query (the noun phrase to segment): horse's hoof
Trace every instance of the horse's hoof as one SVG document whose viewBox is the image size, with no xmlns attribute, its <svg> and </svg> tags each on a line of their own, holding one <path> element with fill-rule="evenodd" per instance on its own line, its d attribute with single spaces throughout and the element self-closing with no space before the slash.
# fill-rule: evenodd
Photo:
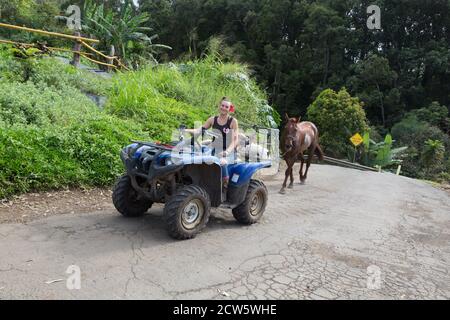
<svg viewBox="0 0 450 320">
<path fill-rule="evenodd" d="M 305 180 L 301 180 L 299 183 L 300 185 L 304 185 L 305 184 Z"/>
<path fill-rule="evenodd" d="M 286 193 L 285 189 L 282 189 L 278 192 L 281 194 L 285 194 Z"/>
<path fill-rule="evenodd" d="M 290 189 L 293 189 L 293 184 L 291 184 L 286 188 Z"/>
</svg>

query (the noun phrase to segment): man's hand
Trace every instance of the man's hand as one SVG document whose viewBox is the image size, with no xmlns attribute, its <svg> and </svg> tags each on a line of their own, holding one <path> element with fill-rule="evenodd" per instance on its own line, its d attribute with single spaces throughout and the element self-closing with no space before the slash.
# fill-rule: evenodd
<svg viewBox="0 0 450 320">
<path fill-rule="evenodd" d="M 227 157 L 229 154 L 229 152 L 225 150 L 225 151 L 220 152 L 219 155 L 221 157 Z"/>
<path fill-rule="evenodd" d="M 227 159 L 225 158 L 220 158 L 220 165 L 222 166 L 228 164 Z"/>
</svg>

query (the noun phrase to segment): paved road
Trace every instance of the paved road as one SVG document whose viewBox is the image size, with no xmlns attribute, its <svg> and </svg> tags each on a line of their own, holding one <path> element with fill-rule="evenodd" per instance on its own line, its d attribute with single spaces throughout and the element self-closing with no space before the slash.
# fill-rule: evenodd
<svg viewBox="0 0 450 320">
<path fill-rule="evenodd" d="M 281 176 L 267 182 L 270 193 L 270 203 L 261 223 L 248 227 L 237 225 L 231 215 L 217 210 L 206 230 L 195 239 L 188 241 L 174 241 L 166 235 L 161 217 L 162 207 L 153 208 L 143 218 L 131 219 L 122 218 L 112 209 L 108 210 L 55 216 L 23 224 L 0 224 L 0 298 L 70 299 L 74 298 L 137 299 L 335 299 L 411 299 L 450 299 L 450 195 L 421 182 L 393 175 L 359 171 L 323 165 L 313 165 L 306 185 L 297 185 L 285 195 L 278 194 Z M 78 265 L 81 270 L 81 290 L 68 290 L 66 286 L 68 265 Z M 52 280 L 60 282 L 45 283 Z"/>
</svg>

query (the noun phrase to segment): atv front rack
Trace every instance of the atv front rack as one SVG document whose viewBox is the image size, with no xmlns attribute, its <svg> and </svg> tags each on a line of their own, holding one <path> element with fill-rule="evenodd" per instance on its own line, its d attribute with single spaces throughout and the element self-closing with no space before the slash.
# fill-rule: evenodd
<svg viewBox="0 0 450 320">
<path fill-rule="evenodd" d="M 171 151 L 174 149 L 163 145 L 151 142 L 147 142 L 131 140 L 132 143 L 135 143 L 142 146 L 148 146 L 160 149 L 166 151 Z"/>
</svg>

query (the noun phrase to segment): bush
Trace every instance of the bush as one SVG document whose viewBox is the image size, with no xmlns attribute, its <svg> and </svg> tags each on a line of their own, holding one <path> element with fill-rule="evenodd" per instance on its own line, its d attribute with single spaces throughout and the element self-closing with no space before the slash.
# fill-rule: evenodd
<svg viewBox="0 0 450 320">
<path fill-rule="evenodd" d="M 83 92 L 106 93 L 110 82 L 93 74 L 75 69 L 52 58 L 36 59 L 14 59 L 9 50 L 0 51 L 0 199 L 18 193 L 34 190 L 45 190 L 70 186 L 80 186 L 109 185 L 123 170 L 119 155 L 120 149 L 132 139 L 145 137 L 140 127 L 129 121 L 118 118 L 99 109 Z M 24 82 L 24 68 L 28 68 L 28 81 Z"/>
<path fill-rule="evenodd" d="M 445 170 L 444 164 L 445 152 L 445 148 L 442 142 L 438 140 L 427 139 L 424 144 L 424 146 L 420 156 L 420 162 L 422 166 L 421 171 L 422 176 L 436 179 L 439 174 Z"/>
<path fill-rule="evenodd" d="M 408 147 L 392 148 L 393 142 L 391 134 L 387 134 L 383 141 L 378 143 L 370 137 L 370 133 L 366 132 L 363 137 L 363 141 L 362 148 L 360 146 L 359 151 L 361 152 L 359 160 L 365 165 L 374 167 L 378 166 L 382 168 L 388 168 L 401 163 L 401 158 L 407 149 Z M 378 135 L 375 131 L 374 136 Z"/>
<path fill-rule="evenodd" d="M 23 81 L 24 77 L 23 71 L 24 72 L 22 64 L 16 59 L 12 55 L 7 49 L 9 48 L 8 46 L 0 45 L 0 79 L 4 80 L 13 81 Z"/>
<path fill-rule="evenodd" d="M 446 106 L 442 106 L 437 102 L 433 102 L 426 108 L 422 108 L 415 110 L 411 111 L 410 114 L 415 115 L 421 121 L 427 122 L 433 126 L 438 127 L 444 124 L 448 119 L 449 112 Z"/>
<path fill-rule="evenodd" d="M 20 50 L 7 46 L 0 46 L 0 79 L 6 80 L 12 82 L 23 82 L 30 81 L 36 84 L 41 84 L 45 86 L 61 89 L 68 87 L 72 87 L 86 93 L 90 93 L 98 95 L 105 95 L 111 90 L 111 82 L 108 78 L 102 77 L 82 69 L 78 69 L 56 58 L 45 56 L 18 59 L 14 57 L 14 52 L 20 52 Z"/>
<path fill-rule="evenodd" d="M 431 177 L 429 168 L 430 162 L 426 160 L 429 157 L 423 155 L 427 153 L 426 141 L 439 141 L 447 152 L 444 156 L 445 160 L 449 158 L 448 151 L 450 147 L 450 140 L 448 136 L 438 128 L 424 121 L 420 121 L 415 114 L 410 113 L 401 121 L 393 126 L 392 131 L 392 135 L 399 145 L 405 145 L 409 147 L 405 158 L 402 165 L 403 170 L 405 174 L 412 177 L 433 179 L 436 173 L 433 173 Z"/>
<path fill-rule="evenodd" d="M 87 71 L 73 67 L 73 66 L 64 63 L 55 58 L 43 58 L 38 60 L 31 75 L 30 80 L 36 83 L 42 83 L 50 87 L 54 87 L 58 89 L 64 88 L 68 86 L 73 87 L 83 92 L 99 95 L 107 95 L 111 88 L 111 81 L 104 77 L 99 76 Z"/>
<path fill-rule="evenodd" d="M 338 92 L 328 89 L 322 91 L 313 103 L 307 108 L 307 116 L 308 120 L 315 123 L 318 128 L 320 136 L 320 142 L 323 147 L 325 152 L 336 157 L 346 157 L 350 154 L 353 154 L 353 148 L 349 140 L 352 135 L 358 132 L 362 134 L 369 129 L 364 110 L 361 103 L 357 98 L 351 97 L 344 87 Z"/>
<path fill-rule="evenodd" d="M 102 114 L 87 117 L 78 123 L 73 122 L 68 127 L 56 126 L 15 125 L 0 128 L 0 182 L 0 200 L 13 194 L 27 192 L 33 190 L 45 190 L 73 186 L 97 186 L 110 185 L 123 170 L 118 154 L 121 148 L 129 142 L 131 138 L 143 137 L 142 133 L 137 130 L 132 130 L 132 123 Z"/>
<path fill-rule="evenodd" d="M 0 118 L 4 124 L 15 125 L 13 124 L 36 125 L 40 126 L 52 124 L 55 125 L 65 125 L 70 122 L 77 121 L 85 116 L 86 113 L 98 112 L 98 109 L 92 101 L 79 91 L 71 87 L 66 86 L 59 89 L 48 87 L 41 83 L 35 84 L 31 82 L 23 83 L 0 81 Z"/>
</svg>

